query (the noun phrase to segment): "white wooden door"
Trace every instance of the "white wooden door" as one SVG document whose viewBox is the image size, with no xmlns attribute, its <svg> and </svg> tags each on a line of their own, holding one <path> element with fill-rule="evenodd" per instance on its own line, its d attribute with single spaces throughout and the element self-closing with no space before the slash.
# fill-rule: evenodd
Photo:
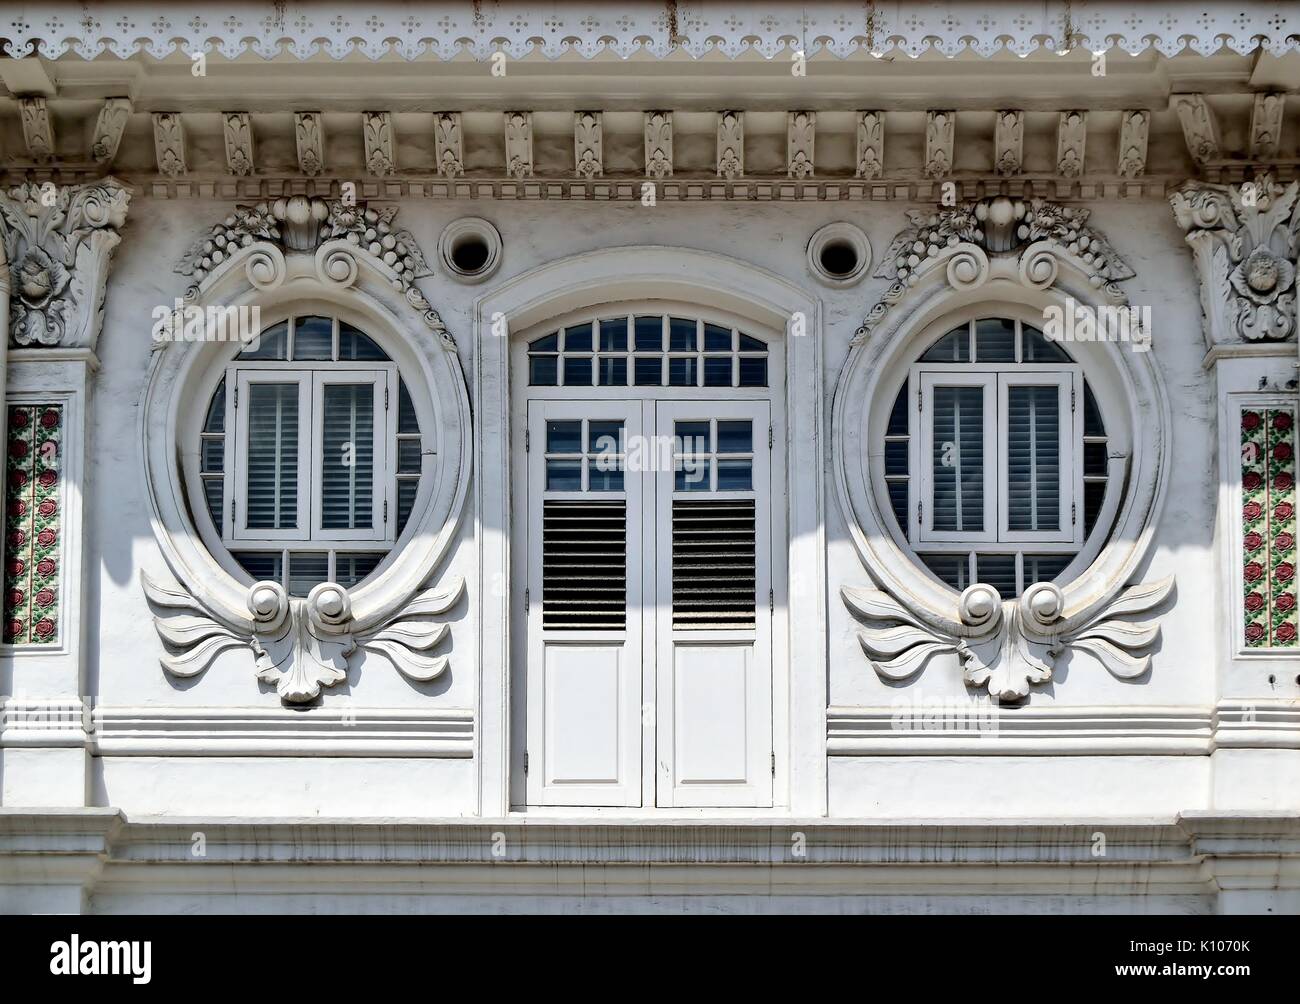
<svg viewBox="0 0 1300 1004">
<path fill-rule="evenodd" d="M 659 806 L 772 806 L 771 524 L 771 473 L 769 439 L 769 405 L 765 402 L 660 402 L 656 410 L 656 432 L 673 438 L 673 469 L 656 477 L 657 680 L 656 801 Z"/>
<path fill-rule="evenodd" d="M 641 434 L 641 402 L 581 401 L 530 401 L 528 410 L 527 495 L 529 566 L 526 609 L 528 627 L 526 785 L 529 805 L 638 806 L 642 804 L 642 545 L 644 474 L 625 470 L 626 443 Z"/>
</svg>

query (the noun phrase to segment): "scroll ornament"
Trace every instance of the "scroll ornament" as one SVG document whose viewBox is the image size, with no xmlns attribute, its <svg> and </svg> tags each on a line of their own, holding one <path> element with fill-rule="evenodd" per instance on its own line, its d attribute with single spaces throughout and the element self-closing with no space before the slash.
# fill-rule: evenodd
<svg viewBox="0 0 1300 1004">
<path fill-rule="evenodd" d="M 200 675 L 226 650 L 245 649 L 253 653 L 257 679 L 273 686 L 286 704 L 302 704 L 316 699 L 324 687 L 331 687 L 346 679 L 350 659 L 362 651 L 385 658 L 410 681 L 428 682 L 444 674 L 450 657 L 429 654 L 449 633 L 449 624 L 436 618 L 451 609 L 464 593 L 464 579 L 456 576 L 445 590 L 423 590 L 389 620 L 377 626 L 363 627 L 354 622 L 348 590 L 331 581 L 315 586 L 305 599 L 291 598 L 278 581 L 256 581 L 247 592 L 248 620 L 233 620 L 210 609 L 189 594 L 162 586 L 143 574 L 144 589 L 166 652 L 159 661 L 168 673 L 184 678 Z"/>
<path fill-rule="evenodd" d="M 937 629 L 904 607 L 884 591 L 846 586 L 841 592 L 848 607 L 866 623 L 858 637 L 875 673 L 891 681 L 903 681 L 919 673 L 932 656 L 955 652 L 963 667 L 963 677 L 968 686 L 983 686 L 994 698 L 1010 702 L 1026 698 L 1032 685 L 1050 682 L 1058 659 L 1069 650 L 1083 651 L 1095 657 L 1111 674 L 1121 679 L 1135 679 L 1150 668 L 1149 648 L 1158 640 L 1159 626 L 1155 622 L 1128 619 L 1157 607 L 1170 595 L 1175 581 L 1170 577 L 1154 583 L 1130 586 L 1101 611 L 1084 617 L 1064 617 L 1065 599 L 1059 586 L 1044 582 L 1031 585 L 1018 600 L 1002 600 L 995 587 L 980 582 L 967 588 L 958 599 L 956 630 Z"/>
</svg>

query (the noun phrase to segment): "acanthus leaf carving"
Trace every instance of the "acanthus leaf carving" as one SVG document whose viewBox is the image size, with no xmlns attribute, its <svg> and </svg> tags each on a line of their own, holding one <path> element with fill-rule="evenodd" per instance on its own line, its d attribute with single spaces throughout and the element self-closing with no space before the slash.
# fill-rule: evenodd
<svg viewBox="0 0 1300 1004">
<path fill-rule="evenodd" d="M 730 179 L 742 177 L 744 172 L 744 139 L 743 112 L 735 111 L 719 112 L 717 124 L 716 169 L 719 177 Z"/>
<path fill-rule="evenodd" d="M 447 622 L 432 619 L 450 610 L 464 593 L 464 580 L 457 577 L 443 590 L 425 590 L 384 623 L 358 634 L 347 589 L 329 581 L 315 586 L 305 599 L 290 598 L 280 582 L 256 581 L 247 591 L 248 619 L 235 621 L 207 608 L 199 599 L 159 584 L 145 573 L 141 581 L 166 653 L 160 659 L 163 670 L 178 677 L 194 677 L 204 672 L 223 651 L 242 648 L 253 654 L 255 676 L 273 687 L 286 704 L 302 704 L 316 699 L 322 690 L 346 680 L 351 659 L 362 650 L 383 656 L 407 678 L 425 683 L 446 671 L 450 658 L 427 654 L 450 634 Z"/>
<path fill-rule="evenodd" d="M 461 112 L 444 112 L 435 116 L 435 143 L 439 174 L 451 179 L 464 175 L 464 164 Z"/>
<path fill-rule="evenodd" d="M 295 142 L 300 170 L 308 177 L 315 177 L 324 170 L 324 130 L 322 114 L 318 112 L 295 112 Z"/>
<path fill-rule="evenodd" d="M 603 175 L 603 153 L 602 116 L 600 112 L 574 112 L 575 172 L 578 176 L 589 179 Z"/>
<path fill-rule="evenodd" d="M 1300 228 L 1300 182 L 1282 185 L 1269 173 L 1255 180 L 1231 186 L 1189 182 L 1170 195 L 1170 203 L 1179 226 L 1185 231 L 1198 273 L 1206 341 L 1210 346 L 1231 341 L 1280 341 L 1296 337 L 1296 236 Z"/>
<path fill-rule="evenodd" d="M 367 170 L 370 175 L 381 177 L 393 175 L 396 170 L 394 132 L 391 113 L 385 112 L 363 112 L 363 138 Z"/>
<path fill-rule="evenodd" d="M 39 96 L 19 98 L 20 117 L 25 140 L 29 153 L 33 160 L 43 164 L 55 157 L 55 143 L 53 130 L 46 98 Z"/>
<path fill-rule="evenodd" d="M 911 286 L 938 267 L 946 269 L 948 280 L 955 288 L 972 288 L 988 277 L 988 256 L 1018 254 L 1022 279 L 1042 289 L 1052 284 L 1056 275 L 1054 263 L 1046 263 L 1044 254 L 1071 259 L 1112 302 L 1126 302 L 1117 282 L 1133 277 L 1134 272 L 1103 235 L 1087 225 L 1089 209 L 1061 205 L 1042 198 L 1027 199 L 997 196 L 936 209 L 929 214 L 912 209 L 907 212 L 908 225 L 894 237 L 874 276 L 894 280 L 879 301 L 872 306 L 854 336 L 853 344 L 864 342 Z"/>
<path fill-rule="evenodd" d="M 12 343 L 19 346 L 95 347 L 101 324 L 104 293 L 111 256 L 121 237 L 131 192 L 113 178 L 81 186 L 22 184 L 0 194 L 0 218 L 6 254 L 13 271 L 10 310 Z"/>
<path fill-rule="evenodd" d="M 884 165 L 884 113 L 880 111 L 863 111 L 858 113 L 857 134 L 857 151 L 858 159 L 856 176 L 865 180 L 873 180 L 883 175 Z"/>
<path fill-rule="evenodd" d="M 253 136 L 250 114 L 242 112 L 229 112 L 222 115 L 226 155 L 228 168 L 233 175 L 241 177 L 251 175 L 254 169 Z"/>
<path fill-rule="evenodd" d="M 1121 177 L 1134 178 L 1140 177 L 1145 171 L 1147 158 L 1150 121 L 1150 112 L 1146 110 L 1130 110 L 1122 112 L 1119 144 L 1119 156 L 1117 172 Z"/>
<path fill-rule="evenodd" d="M 514 111 L 505 113 L 504 119 L 506 172 L 510 177 L 520 180 L 533 176 L 533 117 L 531 111 Z"/>
<path fill-rule="evenodd" d="M 99 164 L 110 164 L 115 158 L 123 133 L 132 113 L 133 107 L 130 99 L 123 97 L 107 98 L 98 114 L 91 146 L 91 156 Z"/>
<path fill-rule="evenodd" d="M 1084 651 L 1097 659 L 1108 672 L 1120 679 L 1136 679 L 1150 668 L 1149 650 L 1160 637 L 1157 623 L 1125 619 L 1146 612 L 1166 601 L 1173 589 L 1174 578 L 1128 587 L 1099 612 L 1080 620 L 1066 615 L 1064 594 L 1054 583 L 1034 583 L 1017 600 L 1003 600 L 994 587 L 981 583 L 970 586 L 959 596 L 955 613 L 944 627 L 924 621 L 884 591 L 845 586 L 841 594 L 847 606 L 864 624 L 858 637 L 874 671 L 883 678 L 902 682 L 919 673 L 934 655 L 956 653 L 963 668 L 963 679 L 968 686 L 985 688 L 990 695 L 1002 701 L 1019 701 L 1027 696 L 1034 685 L 1051 681 L 1058 660 L 1070 650 Z"/>
<path fill-rule="evenodd" d="M 672 111 L 645 112 L 644 125 L 645 139 L 644 146 L 645 168 L 646 176 L 660 180 L 673 175 L 673 144 Z"/>
</svg>

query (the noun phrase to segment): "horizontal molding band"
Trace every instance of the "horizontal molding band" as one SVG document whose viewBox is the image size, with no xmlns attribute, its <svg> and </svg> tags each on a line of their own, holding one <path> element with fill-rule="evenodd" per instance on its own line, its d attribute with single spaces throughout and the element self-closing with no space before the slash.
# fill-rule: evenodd
<svg viewBox="0 0 1300 1004">
<path fill-rule="evenodd" d="M 465 709 L 416 710 L 360 708 L 353 709 L 313 708 L 302 711 L 277 709 L 139 707 L 109 707 L 94 710 L 91 751 L 106 756 L 159 755 L 190 756 L 375 756 L 472 757 L 474 742 L 474 713 Z"/>
<path fill-rule="evenodd" d="M 827 713 L 827 746 L 830 756 L 891 755 L 1206 755 L 1219 748 L 1300 748 L 1300 702 L 1270 700 L 1252 703 L 1223 703 L 1216 707 L 1059 707 L 1011 709 L 955 700 L 927 705 L 924 701 L 889 707 L 831 707 Z"/>
</svg>

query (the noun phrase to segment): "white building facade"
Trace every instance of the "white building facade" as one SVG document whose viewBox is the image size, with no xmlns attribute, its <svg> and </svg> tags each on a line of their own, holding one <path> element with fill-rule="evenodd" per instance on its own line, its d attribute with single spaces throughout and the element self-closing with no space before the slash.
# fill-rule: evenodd
<svg viewBox="0 0 1300 1004">
<path fill-rule="evenodd" d="M 1300 255 L 1300 22 L 1289 4 L 1005 4 L 408 4 L 24 5 L 0 31 L 3 135 L 4 604 L 0 672 L 0 909 L 12 912 L 444 910 L 1276 912 L 1300 910 L 1300 612 L 1296 605 L 1297 260 Z"/>
</svg>

